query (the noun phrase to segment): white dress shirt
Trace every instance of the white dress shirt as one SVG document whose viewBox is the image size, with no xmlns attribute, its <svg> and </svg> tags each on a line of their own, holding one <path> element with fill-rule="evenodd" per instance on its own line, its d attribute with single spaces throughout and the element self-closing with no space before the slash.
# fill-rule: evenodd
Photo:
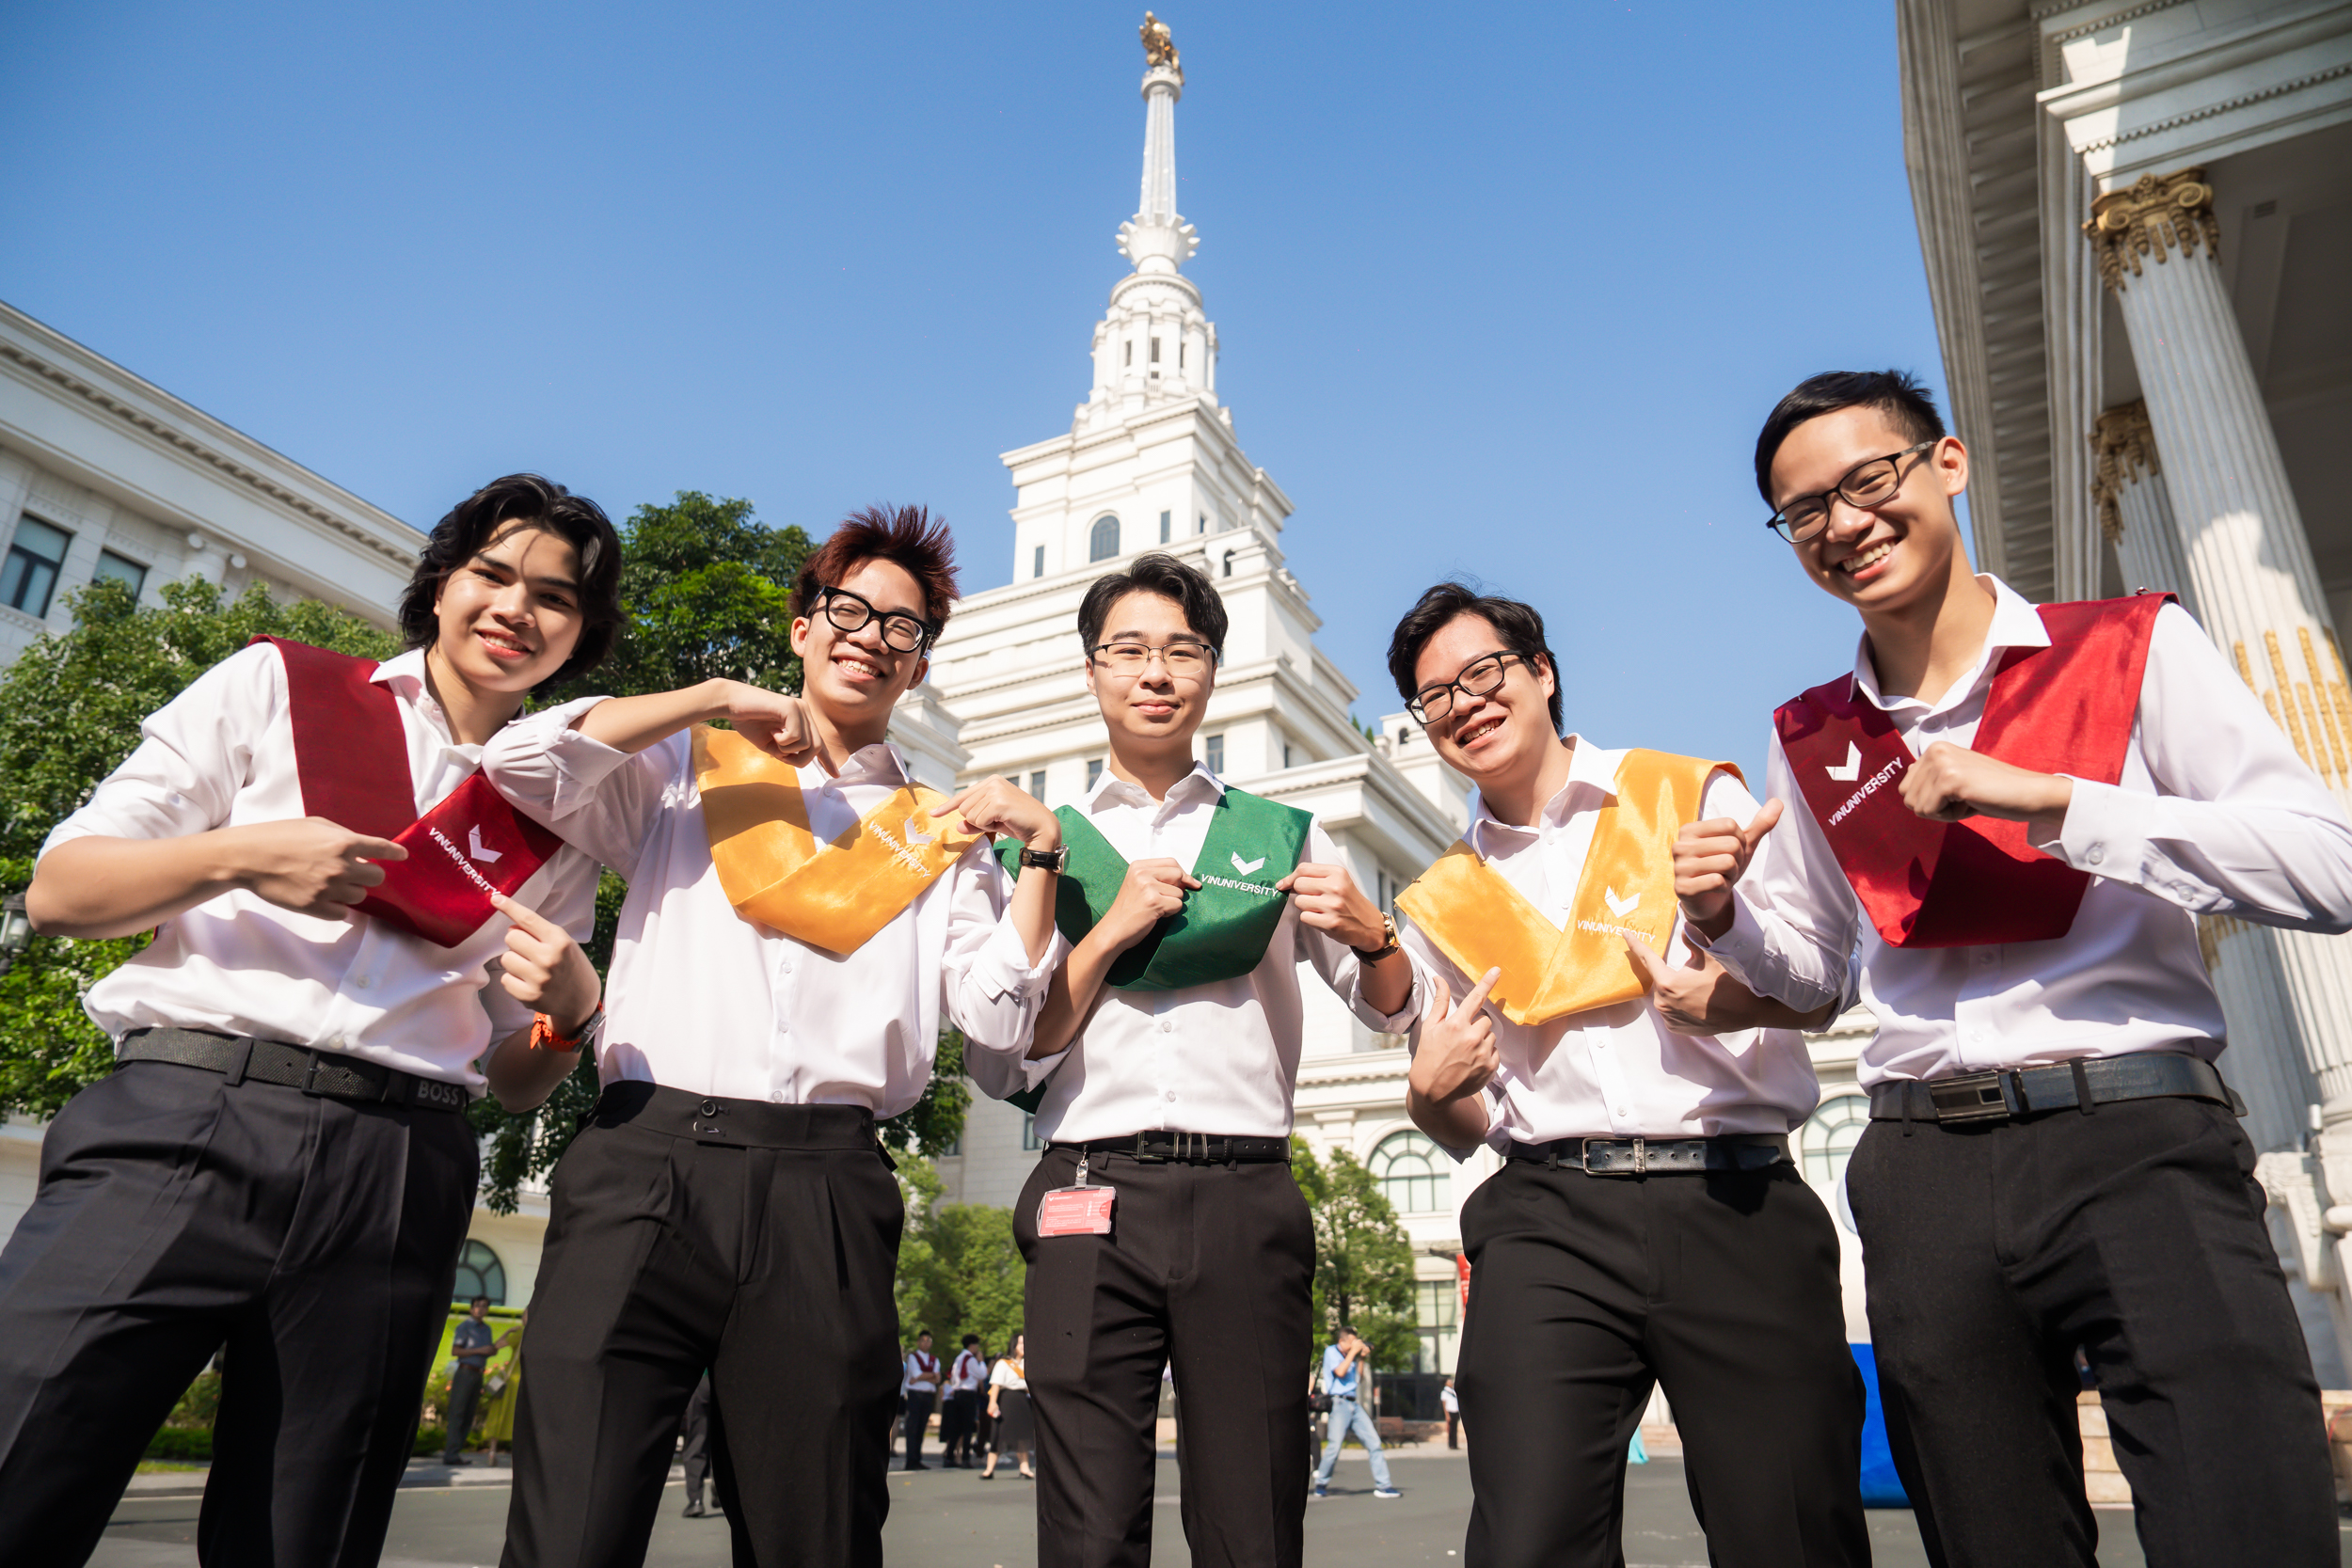
<svg viewBox="0 0 2352 1568">
<path fill-rule="evenodd" d="M 930 1354 L 917 1350 L 908 1354 L 903 1364 L 901 1392 L 936 1392 L 940 1365 L 935 1356 Z"/>
<path fill-rule="evenodd" d="M 508 727 L 484 752 L 489 780 L 518 807 L 613 869 L 628 882 L 611 966 L 606 1031 L 598 1060 L 602 1081 L 644 1080 L 698 1094 L 782 1103 L 864 1105 L 884 1120 L 912 1107 L 931 1077 L 942 1014 L 965 1035 L 970 1070 L 1017 1072 L 1048 986 L 1055 951 L 1031 967 L 1018 929 L 1007 917 L 1010 883 L 980 841 L 853 954 L 836 955 L 741 918 L 727 899 L 711 859 L 689 736 L 682 732 L 632 755 L 604 745 L 570 726 L 601 698 L 586 698 Z M 811 829 L 820 845 L 845 832 L 912 778 L 895 749 L 879 743 L 851 754 L 836 779 L 814 764 L 798 770 Z"/>
<path fill-rule="evenodd" d="M 1025 1391 L 1026 1386 L 1024 1370 L 1025 1358 L 1018 1364 L 1009 1354 L 997 1359 L 990 1372 L 989 1385 L 995 1388 Z"/>
<path fill-rule="evenodd" d="M 953 1365 L 950 1382 L 950 1392 L 976 1392 L 982 1386 L 988 1368 L 985 1359 L 967 1346 L 960 1352 Z"/>
<path fill-rule="evenodd" d="M 1285 898 L 1282 917 L 1261 962 L 1246 975 L 1178 990 L 1127 990 L 1104 987 L 1082 1029 L 1066 1051 L 1028 1064 L 1030 1084 L 1053 1072 L 1052 1083 L 1035 1117 L 1035 1130 L 1044 1140 L 1081 1143 L 1163 1129 L 1231 1136 L 1285 1137 L 1290 1132 L 1304 1019 L 1298 965 L 1307 961 L 1368 1028 L 1396 1033 L 1417 1013 L 1422 990 L 1418 976 L 1398 1014 L 1383 1016 L 1361 999 L 1359 960 L 1348 945 L 1299 921 L 1295 902 Z M 1107 771 L 1078 807 L 1128 863 L 1168 856 L 1190 870 L 1199 858 L 1224 785 L 1198 764 L 1159 800 Z M 1307 863 L 1343 864 L 1333 842 L 1315 825 L 1304 851 Z"/>
<path fill-rule="evenodd" d="M 459 946 L 446 949 L 365 916 L 341 921 L 294 913 L 248 892 L 230 891 L 162 923 L 154 942 L 91 988 L 84 1003 L 91 1019 L 113 1037 L 140 1027 L 175 1026 L 243 1035 L 337 1052 L 435 1080 L 483 1085 L 475 1063 L 490 1042 L 529 1025 L 532 1015 L 491 974 L 505 951 L 506 917 L 496 914 Z M 82 835 L 157 840 L 305 816 L 282 660 L 275 647 L 255 644 L 220 662 L 143 722 L 141 744 L 45 842 L 42 853 Z M 424 653 L 414 649 L 383 662 L 373 678 L 397 698 L 418 813 L 427 812 L 474 771 L 482 748 L 455 743 L 424 678 Z M 516 898 L 583 941 L 593 933 L 596 863 L 568 847 L 557 853 L 517 891 Z"/>
<path fill-rule="evenodd" d="M 1645 997 L 1532 1025 L 1517 1024 L 1490 1006 L 1501 1067 L 1483 1093 L 1488 1115 L 1487 1141 L 1496 1148 L 1585 1136 L 1665 1138 L 1788 1132 L 1819 1103 L 1819 1085 L 1801 1033 L 1770 1028 L 1708 1037 L 1684 1037 L 1668 1028 Z M 1533 830 L 1495 818 L 1481 794 L 1473 794 L 1468 845 L 1549 921 L 1565 930 L 1598 821 L 1627 752 L 1601 750 L 1575 736 L 1568 780 L 1543 806 Z M 1720 769 L 1709 777 L 1702 798 L 1702 815 L 1747 820 L 1759 808 L 1735 776 Z M 1402 913 L 1399 927 L 1412 952 L 1444 980 L 1457 1003 L 1480 978 L 1463 974 Z M 1666 961 L 1679 963 L 1687 958 L 1678 913 Z M 1754 863 L 1768 863 L 1772 850 L 1768 841 Z"/>
<path fill-rule="evenodd" d="M 1711 950 L 1753 987 L 1808 1010 L 1846 988 L 1850 954 L 1860 948 L 1860 997 L 1879 1024 L 1859 1060 L 1863 1085 L 2156 1050 L 2192 1050 L 2211 1060 L 2222 1050 L 2226 1023 L 2200 952 L 2193 912 L 2336 933 L 2352 927 L 2352 825 L 2220 652 L 2184 610 L 2169 604 L 2158 611 L 2120 783 L 2075 780 L 2061 832 L 2034 845 L 2092 877 L 2068 935 L 2050 942 L 1904 950 L 1885 945 L 1867 918 L 1796 784 L 1776 733 L 1769 750 L 1768 791 L 1790 804 L 1772 834 L 1772 863 L 1739 883 L 1735 925 Z M 2003 651 L 2049 643 L 2032 605 L 1988 574 L 1997 604 L 1979 663 L 1933 704 L 1881 693 L 1865 637 L 1854 662 L 1855 689 L 1886 713 L 1915 756 L 1937 740 L 1970 748 Z"/>
</svg>

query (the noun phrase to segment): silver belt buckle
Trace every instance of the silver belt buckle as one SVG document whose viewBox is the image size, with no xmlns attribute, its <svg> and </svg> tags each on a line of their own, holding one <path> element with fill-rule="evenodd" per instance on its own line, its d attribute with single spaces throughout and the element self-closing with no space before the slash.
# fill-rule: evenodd
<svg viewBox="0 0 2352 1568">
<path fill-rule="evenodd" d="M 1636 1136 L 1630 1139 L 1583 1138 L 1580 1144 L 1580 1160 L 1587 1174 L 1606 1176 L 1616 1175 L 1645 1175 L 1648 1167 L 1648 1153 L 1645 1139 Z M 1634 1159 L 1630 1169 L 1606 1163 L 1597 1168 L 1593 1164 L 1592 1146 L 1596 1144 L 1620 1144 L 1630 1143 Z"/>
<path fill-rule="evenodd" d="M 2021 1110 L 2010 1074 L 1999 1071 L 1984 1071 L 1929 1081 L 1928 1085 L 1937 1122 L 1945 1124 L 2010 1118 Z"/>
</svg>

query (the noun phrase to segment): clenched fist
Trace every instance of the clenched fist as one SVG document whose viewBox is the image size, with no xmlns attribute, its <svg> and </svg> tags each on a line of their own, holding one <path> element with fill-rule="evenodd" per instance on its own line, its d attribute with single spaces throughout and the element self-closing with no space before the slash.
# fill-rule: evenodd
<svg viewBox="0 0 2352 1568">
<path fill-rule="evenodd" d="M 251 825 L 228 831 L 241 865 L 240 885 L 269 902 L 293 911 L 326 919 L 349 919 L 352 908 L 386 879 L 378 863 L 405 861 L 407 851 L 392 841 L 353 832 L 325 817 L 310 817 Z"/>
<path fill-rule="evenodd" d="M 1749 865 L 1757 845 L 1780 819 L 1784 803 L 1772 799 L 1743 827 L 1731 817 L 1712 818 L 1683 826 L 1673 850 L 1676 893 L 1687 921 L 1712 940 L 1724 935 L 1733 920 L 1732 889 Z"/>
<path fill-rule="evenodd" d="M 1161 920 L 1183 910 L 1186 892 L 1202 886 L 1173 858 L 1160 857 L 1131 863 L 1112 905 L 1089 935 L 1089 941 L 1099 937 L 1115 953 L 1125 951 L 1143 939 Z"/>
</svg>

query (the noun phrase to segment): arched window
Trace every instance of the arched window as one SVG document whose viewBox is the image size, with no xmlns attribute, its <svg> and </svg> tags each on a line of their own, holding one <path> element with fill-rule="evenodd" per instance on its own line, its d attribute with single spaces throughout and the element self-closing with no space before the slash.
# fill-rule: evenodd
<svg viewBox="0 0 2352 1568">
<path fill-rule="evenodd" d="M 1117 516 L 1108 515 L 1097 519 L 1092 526 L 1089 547 L 1089 562 L 1096 562 L 1115 558 L 1120 552 L 1120 528 Z"/>
<path fill-rule="evenodd" d="M 480 1240 L 469 1240 L 465 1243 L 456 1272 L 453 1300 L 468 1304 L 476 1296 L 485 1296 L 493 1307 L 504 1305 L 506 1285 L 502 1265 L 493 1250 Z"/>
<path fill-rule="evenodd" d="M 1450 1207 L 1450 1178 L 1442 1153 L 1429 1137 L 1418 1132 L 1399 1132 L 1382 1140 L 1373 1152 L 1369 1167 L 1393 1208 L 1401 1214 L 1440 1212 Z"/>
<path fill-rule="evenodd" d="M 1817 1186 L 1832 1187 L 1839 1180 L 1853 1148 L 1869 1122 L 1869 1101 L 1861 1094 L 1843 1094 L 1825 1100 L 1799 1132 L 1806 1180 Z"/>
</svg>

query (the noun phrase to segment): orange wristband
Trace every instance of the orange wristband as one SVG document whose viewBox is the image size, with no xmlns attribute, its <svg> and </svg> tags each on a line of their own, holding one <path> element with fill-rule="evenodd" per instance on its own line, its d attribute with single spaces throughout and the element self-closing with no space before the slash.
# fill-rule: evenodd
<svg viewBox="0 0 2352 1568">
<path fill-rule="evenodd" d="M 577 1051 L 591 1033 L 593 1026 L 602 1016 L 603 1006 L 600 999 L 597 1006 L 571 1037 L 563 1037 L 556 1032 L 548 1016 L 543 1013 L 534 1013 L 529 1043 L 531 1049 L 567 1053 Z"/>
</svg>

